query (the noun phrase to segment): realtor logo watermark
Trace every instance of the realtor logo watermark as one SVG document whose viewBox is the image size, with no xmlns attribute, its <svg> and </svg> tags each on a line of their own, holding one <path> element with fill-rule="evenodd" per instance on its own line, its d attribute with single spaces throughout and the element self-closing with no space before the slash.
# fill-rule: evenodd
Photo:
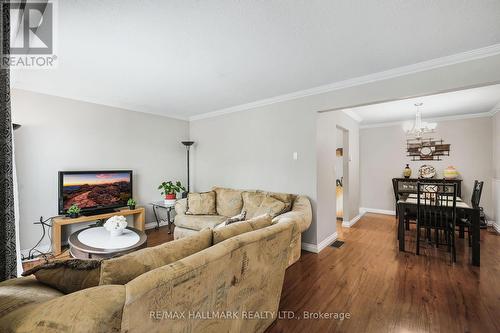
<svg viewBox="0 0 500 333">
<path fill-rule="evenodd" d="M 57 67 L 56 42 L 56 26 L 57 2 L 53 1 L 38 1 L 34 0 L 30 1 L 9 0 L 3 5 L 8 6 L 10 13 L 10 55 L 2 54 L 1 65 L 3 67 L 34 69 L 50 69 Z"/>
</svg>

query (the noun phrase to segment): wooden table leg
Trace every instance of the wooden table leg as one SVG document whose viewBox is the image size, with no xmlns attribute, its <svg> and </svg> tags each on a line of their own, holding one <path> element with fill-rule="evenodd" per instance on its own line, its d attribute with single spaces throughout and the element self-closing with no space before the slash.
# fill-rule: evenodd
<svg viewBox="0 0 500 333">
<path fill-rule="evenodd" d="M 145 227 L 145 211 L 143 208 L 142 211 L 139 213 L 134 215 L 134 227 L 139 230 L 144 231 Z"/>
<path fill-rule="evenodd" d="M 478 209 L 472 209 L 471 214 L 472 214 L 471 218 L 472 226 L 472 265 L 476 266 L 480 266 L 480 210 Z"/>
<path fill-rule="evenodd" d="M 400 211 L 399 218 L 398 229 L 399 249 L 401 251 L 405 251 L 405 246 L 404 227 L 405 221 L 404 214 L 401 212 L 404 212 L 404 207 L 401 207 L 401 204 L 399 207 L 399 213 Z"/>
<path fill-rule="evenodd" d="M 53 223 L 52 228 L 52 251 L 54 256 L 60 255 L 61 251 L 61 225 L 57 223 Z"/>
</svg>

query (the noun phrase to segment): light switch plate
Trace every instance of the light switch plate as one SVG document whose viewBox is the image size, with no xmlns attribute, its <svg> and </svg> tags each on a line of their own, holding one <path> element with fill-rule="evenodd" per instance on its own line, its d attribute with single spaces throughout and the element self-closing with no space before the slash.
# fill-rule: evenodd
<svg viewBox="0 0 500 333">
<path fill-rule="evenodd" d="M 298 160 L 298 152 L 293 152 L 293 160 Z"/>
</svg>

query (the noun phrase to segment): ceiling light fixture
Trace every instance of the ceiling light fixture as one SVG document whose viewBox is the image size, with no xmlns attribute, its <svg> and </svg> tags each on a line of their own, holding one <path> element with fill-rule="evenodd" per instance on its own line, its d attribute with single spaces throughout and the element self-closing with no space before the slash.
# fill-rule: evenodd
<svg viewBox="0 0 500 333">
<path fill-rule="evenodd" d="M 403 128 L 408 136 L 418 139 L 421 139 L 424 134 L 434 133 L 438 123 L 430 123 L 422 121 L 421 112 L 421 108 L 423 103 L 415 103 L 416 110 L 415 121 L 414 123 L 408 122 L 403 125 Z"/>
</svg>

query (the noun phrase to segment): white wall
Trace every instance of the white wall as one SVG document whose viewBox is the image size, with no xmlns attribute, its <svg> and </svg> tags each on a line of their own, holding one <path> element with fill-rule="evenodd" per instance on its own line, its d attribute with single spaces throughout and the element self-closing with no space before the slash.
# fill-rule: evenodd
<svg viewBox="0 0 500 333">
<path fill-rule="evenodd" d="M 134 196 L 140 205 L 146 205 L 153 200 L 161 200 L 160 193 L 155 189 L 163 179 L 178 179 L 185 182 L 185 149 L 179 142 L 188 138 L 189 134 L 188 122 L 141 113 L 14 89 L 12 93 L 12 109 L 14 122 L 21 124 L 21 128 L 15 131 L 15 149 L 20 201 L 20 237 L 21 249 L 27 249 L 34 245 L 41 234 L 40 226 L 32 225 L 40 216 L 49 217 L 58 214 L 58 171 L 63 170 L 130 169 L 134 170 Z M 155 220 L 149 207 L 147 207 L 146 222 Z M 85 228 L 87 223 L 78 225 Z"/>
<path fill-rule="evenodd" d="M 253 112 L 244 112 L 231 114 L 221 117 L 191 122 L 190 127 L 191 139 L 196 142 L 192 151 L 194 190 L 199 191 L 209 190 L 214 185 L 246 189 L 257 189 L 304 194 L 312 198 L 316 197 L 315 164 L 315 114 L 285 108 L 280 108 L 278 104 L 271 113 L 267 110 L 257 110 Z M 298 152 L 298 160 L 293 160 L 293 152 Z M 315 232 L 309 231 L 311 239 L 315 239 Z"/>
<path fill-rule="evenodd" d="M 493 150 L 493 177 L 500 180 L 500 112 L 496 112 L 496 113 L 493 117 L 492 121 L 493 127 L 493 134 L 492 138 Z"/>
<path fill-rule="evenodd" d="M 485 212 L 491 216 L 493 214 L 492 203 L 491 165 L 492 134 L 491 117 L 476 118 L 444 121 L 438 122 L 437 132 L 432 136 L 451 144 L 450 156 L 442 157 L 442 161 L 412 161 L 406 154 L 406 137 L 401 125 L 394 125 L 386 127 L 364 128 L 360 130 L 361 187 L 361 206 L 365 208 L 388 210 L 394 211 L 394 197 L 391 179 L 397 177 L 402 177 L 403 169 L 408 162 L 412 171 L 412 177 L 418 177 L 418 169 L 421 165 L 426 164 L 434 166 L 437 172 L 436 178 L 443 178 L 443 170 L 450 165 L 455 167 L 463 180 L 462 185 L 462 198 L 470 200 L 474 179 L 485 181 L 480 204 L 485 208 Z"/>
<path fill-rule="evenodd" d="M 205 190 L 216 184 L 233 187 L 246 188 L 259 188 L 277 191 L 306 194 L 312 199 L 314 214 L 313 223 L 310 228 L 303 236 L 304 242 L 318 244 L 329 236 L 329 228 L 316 228 L 320 224 L 330 225 L 335 219 L 335 214 L 323 220 L 316 218 L 317 184 L 316 136 L 317 112 L 401 98 L 425 95 L 487 83 L 500 81 L 500 55 L 411 74 L 321 94 L 261 106 L 245 111 L 192 121 L 190 125 L 190 137 L 197 142 L 197 146 L 193 151 L 195 166 L 193 173 L 196 190 Z M 299 161 L 293 161 L 291 155 L 296 150 L 299 154 Z"/>
</svg>

